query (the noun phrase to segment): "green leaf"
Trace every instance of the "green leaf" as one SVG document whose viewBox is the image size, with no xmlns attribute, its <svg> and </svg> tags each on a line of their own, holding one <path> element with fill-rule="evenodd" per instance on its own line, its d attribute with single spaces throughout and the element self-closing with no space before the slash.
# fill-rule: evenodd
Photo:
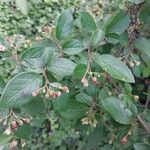
<svg viewBox="0 0 150 150">
<path fill-rule="evenodd" d="M 30 48 L 25 51 L 24 52 L 22 55 L 23 64 L 28 67 L 35 68 L 40 70 L 44 68 L 45 66 L 49 66 L 50 65 L 53 58 L 53 53 L 55 49 L 57 52 L 57 47 L 55 43 L 50 39 L 44 39 L 38 43 L 34 44 L 33 47 Z"/>
<path fill-rule="evenodd" d="M 72 61 L 65 58 L 55 58 L 57 59 L 53 59 L 55 60 L 53 61 L 51 66 L 47 68 L 49 69 L 48 70 L 52 72 L 54 75 L 54 76 L 56 75 L 64 77 L 64 76 L 68 76 L 72 75 L 76 65 Z"/>
<path fill-rule="evenodd" d="M 3 78 L 0 76 L 0 94 L 2 94 L 2 92 L 5 86 L 5 82 Z"/>
<path fill-rule="evenodd" d="M 146 40 L 148 39 L 141 37 L 143 38 L 140 38 L 136 39 L 134 43 L 134 47 L 136 48 L 145 54 L 150 57 L 150 40 Z"/>
<path fill-rule="evenodd" d="M 87 111 L 88 111 L 88 107 L 84 104 L 76 101 L 71 101 L 71 102 L 67 104 L 67 109 L 61 112 L 61 115 L 65 118 L 71 120 L 76 120 L 80 119 L 85 116 Z"/>
<path fill-rule="evenodd" d="M 82 78 L 86 71 L 87 67 L 85 64 L 78 64 L 75 69 L 74 72 L 74 73 L 75 78 L 79 78 L 78 79 Z"/>
<path fill-rule="evenodd" d="M 134 146 L 134 150 L 149 150 L 150 149 L 150 145 L 147 145 L 143 143 L 135 143 Z"/>
<path fill-rule="evenodd" d="M 82 102 L 82 103 L 86 103 L 86 104 L 90 105 L 92 101 L 92 97 L 85 93 L 78 93 L 80 94 L 76 95 L 76 100 Z"/>
<path fill-rule="evenodd" d="M 15 0 L 16 5 L 20 10 L 22 13 L 27 15 L 28 13 L 28 9 L 27 0 Z"/>
<path fill-rule="evenodd" d="M 23 125 L 18 127 L 16 131 L 14 133 L 16 137 L 23 139 L 30 140 L 31 138 L 31 126 L 29 124 L 25 124 Z"/>
<path fill-rule="evenodd" d="M 1 100 L 0 103 L 0 107 L 5 108 L 18 107 L 23 105 L 31 101 L 33 97 L 32 96 L 32 92 L 35 90 L 39 89 L 41 84 L 41 76 L 35 73 L 29 72 L 24 72 L 22 73 L 21 73 L 12 78 L 7 84 L 2 94 Z"/>
<path fill-rule="evenodd" d="M 105 99 L 101 99 L 102 104 L 105 109 L 110 113 L 113 118 L 113 119 L 122 124 L 131 124 L 133 119 L 132 114 L 132 113 L 129 109 L 125 107 L 124 103 L 120 100 L 116 98 L 112 97 L 109 97 Z"/>
<path fill-rule="evenodd" d="M 117 33 L 119 34 L 125 31 L 128 27 L 130 22 L 130 18 L 128 14 L 125 12 L 121 10 L 120 11 L 115 14 L 115 15 L 110 17 L 110 18 L 106 23 L 104 28 L 106 33 Z"/>
<path fill-rule="evenodd" d="M 106 71 L 109 75 L 116 79 L 121 80 L 127 82 L 134 83 L 135 81 L 133 75 L 130 70 L 127 66 L 127 65 L 122 62 L 118 59 L 108 54 L 98 55 L 100 54 L 96 53 L 94 54 L 93 55 L 93 60 L 102 67 L 102 69 Z"/>
<path fill-rule="evenodd" d="M 12 135 L 9 135 L 3 134 L 1 135 L 0 136 L 0 145 L 3 145 L 9 143 L 9 141 L 13 138 Z"/>
<path fill-rule="evenodd" d="M 67 36 L 72 32 L 73 28 L 73 17 L 72 12 L 69 8 L 68 10 L 64 11 L 60 16 L 58 19 L 56 29 L 56 37 L 59 39 L 65 38 Z"/>
<path fill-rule="evenodd" d="M 20 106 L 21 112 L 22 114 L 26 115 L 27 114 L 34 115 L 38 115 L 44 112 L 45 108 L 45 107 L 44 103 L 43 98 L 37 97 L 35 98 L 34 98 L 30 101 L 32 102 L 27 103 L 27 104 L 22 106 L 21 108 Z"/>
<path fill-rule="evenodd" d="M 98 29 L 94 31 L 92 35 L 91 41 L 91 45 L 94 47 L 100 46 L 99 45 L 102 40 L 103 40 L 105 35 L 103 31 L 99 29 Z"/>
<path fill-rule="evenodd" d="M 70 40 L 63 44 L 62 49 L 63 47 L 63 52 L 69 55 L 74 55 L 80 53 L 84 48 L 83 43 L 80 41 L 76 39 L 71 39 L 73 40 Z"/>
<path fill-rule="evenodd" d="M 81 21 L 81 23 L 83 30 L 85 30 L 87 32 L 94 32 L 95 31 L 97 27 L 96 28 L 96 24 L 93 17 L 88 13 L 86 12 L 81 12 L 80 15 L 81 19 L 80 17 Z"/>
</svg>

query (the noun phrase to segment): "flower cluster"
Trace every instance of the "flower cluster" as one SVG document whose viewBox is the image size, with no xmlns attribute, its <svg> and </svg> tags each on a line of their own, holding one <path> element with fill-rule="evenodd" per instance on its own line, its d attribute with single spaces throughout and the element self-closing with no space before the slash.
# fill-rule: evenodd
<svg viewBox="0 0 150 150">
<path fill-rule="evenodd" d="M 6 47 L 5 46 L 0 44 L 0 52 L 2 52 L 6 51 Z"/>
</svg>

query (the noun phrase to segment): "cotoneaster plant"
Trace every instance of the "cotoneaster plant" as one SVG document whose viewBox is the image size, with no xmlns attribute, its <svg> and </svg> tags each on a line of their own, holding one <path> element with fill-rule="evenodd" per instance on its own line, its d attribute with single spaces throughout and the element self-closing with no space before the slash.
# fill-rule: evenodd
<svg viewBox="0 0 150 150">
<path fill-rule="evenodd" d="M 147 111 L 147 107 L 145 110 L 137 108 L 136 104 L 140 96 L 132 94 L 132 85 L 136 82 L 132 70 L 133 66 L 139 66 L 142 62 L 138 56 L 143 55 L 149 55 L 149 49 L 150 45 L 147 39 L 140 34 L 141 23 L 138 18 L 138 13 L 141 8 L 141 3 L 137 4 L 132 4 L 128 3 L 125 10 L 119 10 L 113 15 L 106 19 L 99 20 L 92 17 L 92 15 L 85 11 L 77 11 L 69 9 L 60 14 L 55 27 L 47 27 L 40 36 L 36 37 L 34 42 L 26 39 L 20 35 L 15 35 L 11 37 L 0 37 L 0 54 L 3 59 L 15 63 L 16 69 L 11 73 L 12 78 L 6 84 L 2 77 L 0 77 L 0 92 L 1 96 L 0 100 L 2 132 L 1 131 L 0 141 L 2 145 L 10 143 L 10 148 L 21 147 L 25 147 L 25 140 L 31 140 L 31 128 L 34 121 L 34 116 L 42 115 L 49 116 L 52 109 L 56 111 L 63 119 L 70 120 L 72 124 L 80 126 L 90 131 L 88 140 L 89 144 L 95 137 L 98 142 L 94 145 L 90 144 L 91 149 L 101 147 L 117 149 L 130 149 L 135 148 L 139 145 L 147 148 L 149 147 L 148 138 L 150 131 L 146 121 L 143 116 Z M 102 144 L 108 144 L 107 147 Z M 142 140 L 139 136 L 143 136 Z M 24 51 L 19 50 L 24 49 Z"/>
</svg>

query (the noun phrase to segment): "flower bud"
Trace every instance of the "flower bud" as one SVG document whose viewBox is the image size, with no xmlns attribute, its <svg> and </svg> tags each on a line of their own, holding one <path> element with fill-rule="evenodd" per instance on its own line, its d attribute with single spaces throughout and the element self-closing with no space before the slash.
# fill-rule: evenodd
<svg viewBox="0 0 150 150">
<path fill-rule="evenodd" d="M 140 61 L 135 61 L 135 63 L 137 66 L 140 65 Z"/>
<path fill-rule="evenodd" d="M 98 82 L 97 83 L 97 78 L 95 77 L 91 77 L 92 81 L 92 82 L 95 86 Z"/>
<path fill-rule="evenodd" d="M 38 91 L 33 91 L 32 94 L 33 97 L 37 97 L 39 93 Z"/>
<path fill-rule="evenodd" d="M 133 62 L 129 62 L 129 64 L 131 68 L 134 67 L 134 63 Z"/>
<path fill-rule="evenodd" d="M 10 135 L 11 133 L 11 128 L 9 127 L 3 132 L 7 135 Z"/>
<path fill-rule="evenodd" d="M 84 87 L 88 87 L 89 86 L 88 81 L 87 79 L 83 84 Z"/>
<path fill-rule="evenodd" d="M 12 129 L 16 129 L 17 127 L 18 126 L 16 121 L 12 121 L 11 124 Z"/>
<path fill-rule="evenodd" d="M 139 100 L 139 96 L 138 95 L 134 95 L 133 97 L 135 101 L 138 101 Z"/>
<path fill-rule="evenodd" d="M 30 119 L 26 118 L 22 118 L 23 122 L 28 123 L 30 123 Z"/>
<path fill-rule="evenodd" d="M 60 97 L 61 96 L 61 92 L 59 91 L 55 93 L 56 95 L 56 97 Z"/>
<path fill-rule="evenodd" d="M 6 47 L 0 44 L 0 52 L 4 52 L 6 49 Z"/>
<path fill-rule="evenodd" d="M 10 149 L 13 149 L 11 150 L 16 149 L 18 142 L 16 140 L 12 140 L 14 141 L 10 142 Z"/>
<path fill-rule="evenodd" d="M 121 144 L 125 144 L 129 141 L 128 140 L 126 136 L 122 138 L 120 142 Z"/>
<path fill-rule="evenodd" d="M 81 84 L 82 82 L 84 84 L 87 80 L 84 75 L 81 80 Z"/>
<path fill-rule="evenodd" d="M 66 92 L 69 93 L 69 88 L 66 86 L 64 86 L 62 90 L 64 91 L 62 92 Z"/>
<path fill-rule="evenodd" d="M 22 120 L 19 120 L 18 123 L 20 126 L 24 124 Z"/>
</svg>

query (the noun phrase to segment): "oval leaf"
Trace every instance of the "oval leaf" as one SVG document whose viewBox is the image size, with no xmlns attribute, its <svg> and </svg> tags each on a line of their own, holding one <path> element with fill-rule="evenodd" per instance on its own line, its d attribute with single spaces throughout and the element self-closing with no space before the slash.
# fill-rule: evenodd
<svg viewBox="0 0 150 150">
<path fill-rule="evenodd" d="M 103 69 L 111 76 L 116 79 L 121 80 L 127 82 L 134 83 L 135 81 L 133 75 L 130 70 L 127 66 L 128 65 L 126 65 L 118 59 L 110 55 L 106 54 L 100 55 L 96 53 L 94 54 L 93 55 L 93 60 L 103 68 L 101 69 Z"/>
<path fill-rule="evenodd" d="M 115 15 L 110 17 L 110 18 L 106 23 L 105 27 L 104 28 L 106 33 L 117 33 L 119 34 L 125 31 L 128 27 L 130 22 L 130 18 L 128 14 L 125 12 L 121 10 L 120 11 L 115 14 Z"/>
<path fill-rule="evenodd" d="M 55 75 L 61 76 L 62 77 L 72 75 L 76 65 L 71 61 L 65 58 L 56 58 L 52 63 L 52 65 L 47 69 L 50 71 Z"/>
<path fill-rule="evenodd" d="M 33 99 L 32 95 L 32 91 L 39 89 L 39 88 L 41 84 L 41 76 L 35 73 L 29 72 L 24 72 L 17 75 L 10 80 L 6 86 L 2 94 L 1 100 L 0 103 L 0 107 L 6 108 L 17 107 L 21 106 L 27 103 Z"/>
<path fill-rule="evenodd" d="M 109 97 L 105 99 L 101 99 L 102 104 L 105 109 L 110 113 L 113 118 L 113 119 L 122 124 L 131 124 L 132 122 L 133 116 L 132 118 L 132 113 L 129 109 L 125 107 L 124 103 L 120 100 L 116 98 L 112 97 Z"/>
<path fill-rule="evenodd" d="M 134 43 L 134 47 L 136 48 L 147 55 L 148 56 L 150 57 L 150 40 L 148 40 L 144 38 L 138 38 L 140 39 L 136 39 Z"/>
<path fill-rule="evenodd" d="M 81 12 L 80 14 L 81 20 L 81 24 L 83 29 L 87 32 L 94 32 L 95 31 L 97 27 L 96 28 L 96 24 L 93 17 L 88 13 L 86 12 Z"/>
<path fill-rule="evenodd" d="M 60 16 L 58 19 L 56 29 L 56 37 L 59 39 L 61 39 L 67 36 L 72 32 L 73 26 L 73 17 L 72 12 L 69 8 L 68 10 L 64 11 Z"/>
<path fill-rule="evenodd" d="M 74 40 L 66 41 L 68 42 L 64 43 L 62 47 L 64 51 L 63 52 L 69 55 L 74 55 L 80 53 L 83 49 L 84 47 L 82 42 L 76 39 L 72 39 Z"/>
</svg>

